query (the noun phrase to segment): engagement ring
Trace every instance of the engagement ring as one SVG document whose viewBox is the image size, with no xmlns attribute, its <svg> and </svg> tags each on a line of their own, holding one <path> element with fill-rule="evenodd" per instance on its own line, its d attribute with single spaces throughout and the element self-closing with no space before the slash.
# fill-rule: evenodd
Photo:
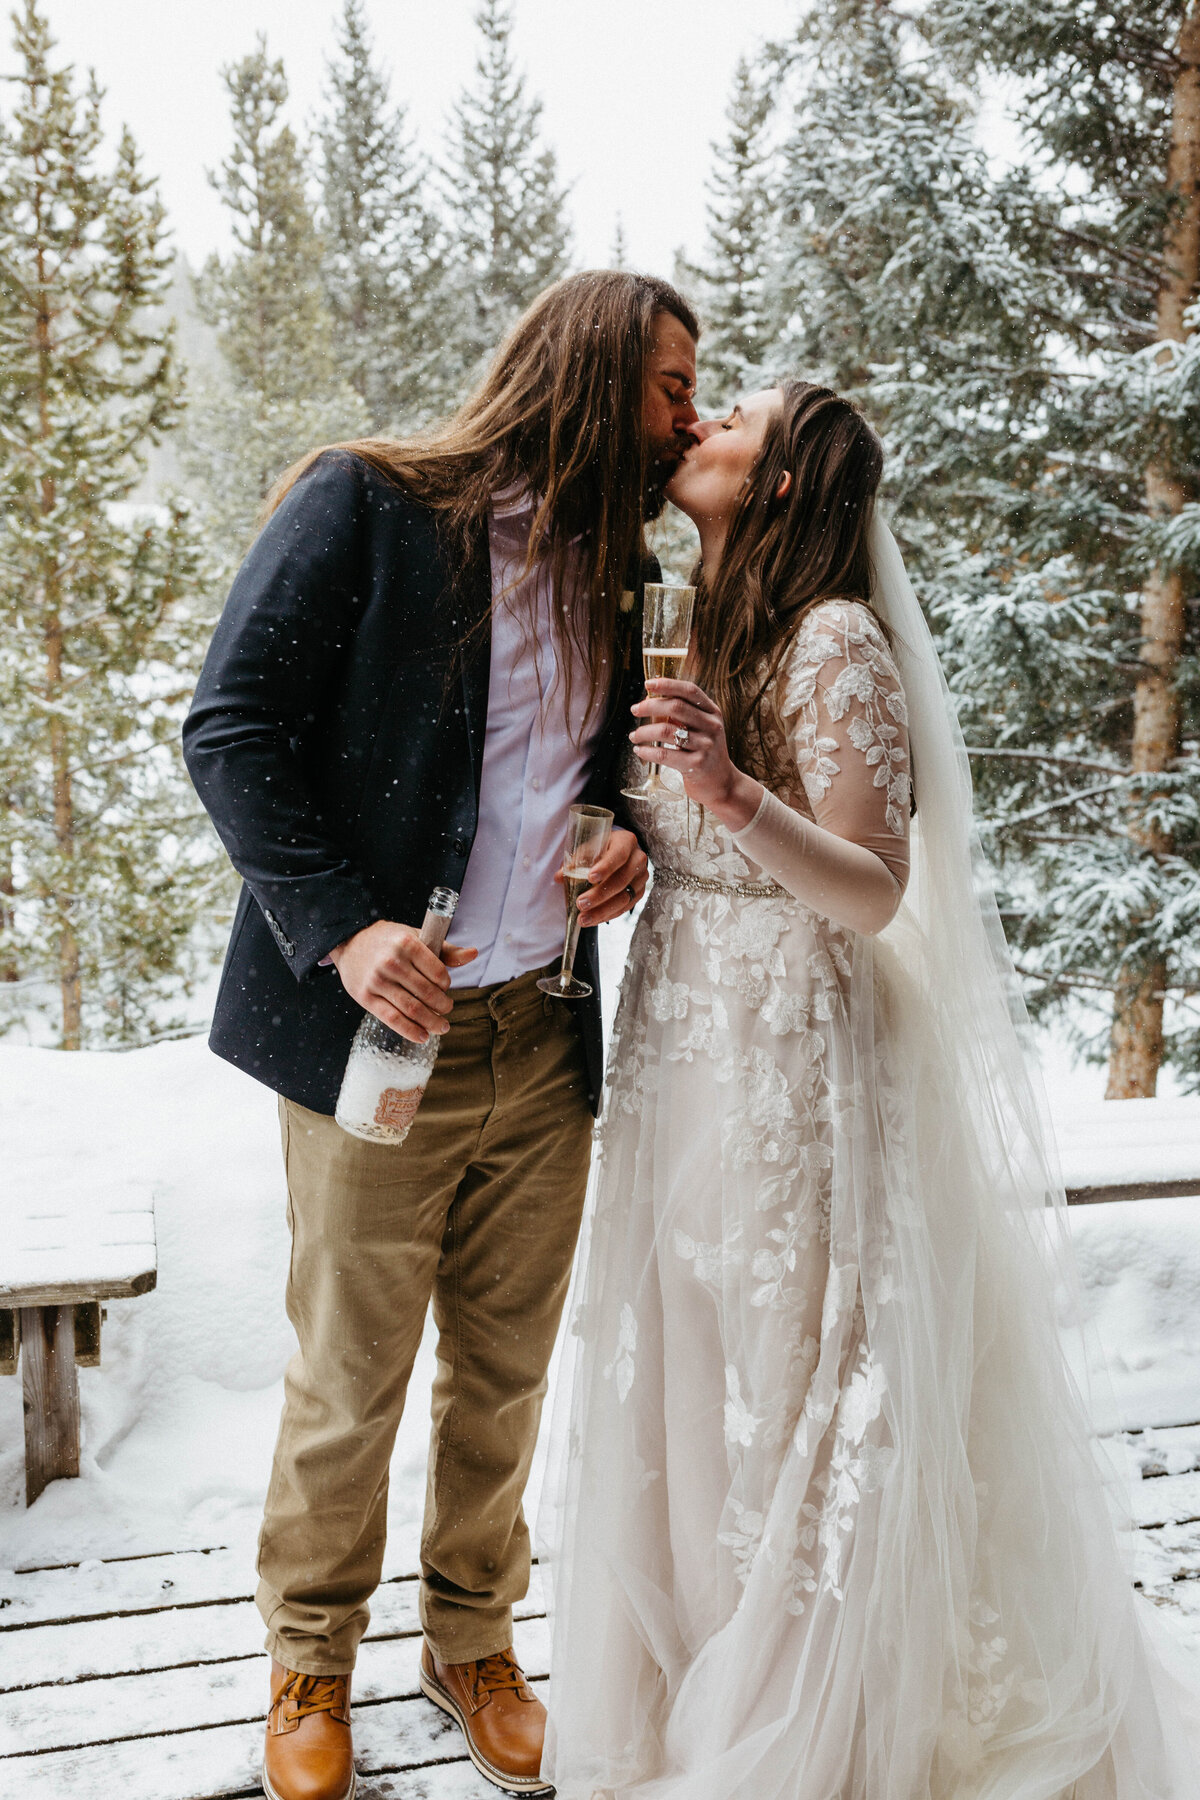
<svg viewBox="0 0 1200 1800">
<path fill-rule="evenodd" d="M 681 750 L 686 748 L 689 738 L 689 731 L 687 727 L 678 727 L 674 732 L 674 742 L 676 747 Z"/>
</svg>

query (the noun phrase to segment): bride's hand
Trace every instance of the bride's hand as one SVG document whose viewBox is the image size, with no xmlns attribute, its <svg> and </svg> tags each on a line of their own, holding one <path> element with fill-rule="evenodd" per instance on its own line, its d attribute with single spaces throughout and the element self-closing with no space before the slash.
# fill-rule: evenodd
<svg viewBox="0 0 1200 1800">
<path fill-rule="evenodd" d="M 658 763 L 680 770 L 688 797 L 714 813 L 732 832 L 742 829 L 755 816 L 762 799 L 762 786 L 735 766 L 728 752 L 722 715 L 715 703 L 694 682 L 656 677 L 647 683 L 647 696 L 630 710 L 645 722 L 629 735 L 636 754 L 645 764 Z M 682 745 L 674 741 L 678 731 L 686 734 Z"/>
</svg>

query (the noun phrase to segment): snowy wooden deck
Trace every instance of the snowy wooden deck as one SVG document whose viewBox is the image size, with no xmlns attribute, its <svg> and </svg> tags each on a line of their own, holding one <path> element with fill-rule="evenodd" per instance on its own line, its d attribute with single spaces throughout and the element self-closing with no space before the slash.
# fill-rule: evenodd
<svg viewBox="0 0 1200 1800">
<path fill-rule="evenodd" d="M 267 1669 L 244 1556 L 215 1548 L 25 1571 L 0 1578 L 0 1793 L 16 1800 L 247 1800 L 257 1796 Z M 495 1791 L 467 1763 L 457 1729 L 420 1695 L 416 1678 L 420 1643 L 415 1576 L 392 1572 L 377 1594 L 354 1685 L 354 1720 L 361 1800 L 495 1800 Z M 1200 1628 L 1200 1421 L 1127 1434 L 1138 1466 L 1139 1583 L 1159 1604 L 1181 1610 Z M 536 1574 L 517 1628 L 516 1648 L 535 1682 L 546 1677 L 548 1643 Z"/>
<path fill-rule="evenodd" d="M 43 1569 L 0 1577 L 0 1794 L 17 1800 L 225 1800 L 262 1795 L 259 1780 L 267 1674 L 262 1625 L 251 1599 L 252 1572 L 243 1556 L 215 1548 Z M 354 1731 L 362 1800 L 496 1800 L 496 1791 L 467 1762 L 457 1728 L 419 1693 L 417 1674 L 421 1641 L 415 1575 L 400 1574 L 386 1577 L 376 1595 L 354 1682 Z M 537 1687 L 547 1671 L 547 1635 L 535 1570 L 529 1601 L 518 1612 L 515 1647 Z"/>
</svg>

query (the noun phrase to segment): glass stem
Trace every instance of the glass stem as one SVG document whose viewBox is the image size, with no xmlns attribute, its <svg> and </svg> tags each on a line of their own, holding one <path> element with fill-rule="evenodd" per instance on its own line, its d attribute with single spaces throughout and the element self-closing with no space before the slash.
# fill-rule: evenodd
<svg viewBox="0 0 1200 1800">
<path fill-rule="evenodd" d="M 577 908 L 572 906 L 569 913 L 560 974 L 561 986 L 567 987 L 571 981 L 581 926 L 581 922 Z"/>
</svg>

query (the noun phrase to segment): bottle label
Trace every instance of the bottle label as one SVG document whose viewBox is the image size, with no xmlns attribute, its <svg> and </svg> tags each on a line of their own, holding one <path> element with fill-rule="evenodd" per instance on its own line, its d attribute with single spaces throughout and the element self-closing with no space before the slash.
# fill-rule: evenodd
<svg viewBox="0 0 1200 1800">
<path fill-rule="evenodd" d="M 424 1094 L 424 1087 L 418 1087 L 404 1090 L 390 1087 L 382 1090 L 379 1097 L 373 1121 L 378 1126 L 399 1130 L 407 1130 L 411 1125 Z"/>
</svg>

